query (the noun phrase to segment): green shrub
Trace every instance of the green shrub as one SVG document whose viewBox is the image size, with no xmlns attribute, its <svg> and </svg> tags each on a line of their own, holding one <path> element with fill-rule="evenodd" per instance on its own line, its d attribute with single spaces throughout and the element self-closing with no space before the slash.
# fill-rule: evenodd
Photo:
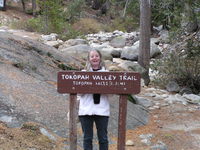
<svg viewBox="0 0 200 150">
<path fill-rule="evenodd" d="M 41 15 L 38 17 L 40 18 L 40 22 L 43 28 L 43 33 L 50 33 L 54 32 L 55 33 L 59 33 L 63 32 L 66 22 L 64 17 L 64 12 L 61 0 L 46 0 L 44 1 L 38 1 L 38 3 L 40 7 Z"/>
<path fill-rule="evenodd" d="M 84 34 L 87 34 L 96 33 L 102 30 L 103 29 L 103 25 L 95 20 L 96 19 L 87 18 L 83 18 L 81 19 L 74 24 L 73 27 L 75 30 L 80 32 Z"/>
<path fill-rule="evenodd" d="M 182 2 L 183 1 L 179 1 L 167 0 L 164 2 L 161 0 L 154 0 L 152 3 L 152 24 L 156 26 L 161 25 L 165 26 L 164 27 L 164 28 L 171 29 L 173 27 L 180 27 L 181 15 L 181 14 L 183 10 L 184 6 Z"/>
<path fill-rule="evenodd" d="M 140 14 L 140 6 L 139 1 L 132 1 L 134 0 L 130 1 L 128 6 L 127 9 L 127 13 L 130 14 L 134 15 L 134 16 L 139 18 Z"/>
<path fill-rule="evenodd" d="M 83 0 L 75 0 L 69 3 L 65 12 L 65 15 L 64 15 L 66 19 L 70 22 L 74 22 L 76 20 L 80 18 L 81 12 L 81 11 L 85 5 L 85 1 Z"/>
<path fill-rule="evenodd" d="M 63 32 L 59 34 L 58 33 L 58 38 L 65 41 L 69 39 L 73 39 L 77 37 L 78 37 L 78 36 L 83 38 L 83 33 L 74 29 L 70 24 L 66 24 L 66 26 Z"/>
<path fill-rule="evenodd" d="M 189 58 L 191 58 L 199 56 L 200 58 L 200 44 L 198 39 L 194 38 L 195 39 L 189 39 L 187 42 L 187 51 L 186 52 Z"/>
<path fill-rule="evenodd" d="M 136 102 L 135 97 L 134 97 L 130 94 L 128 94 L 128 100 L 132 103 L 136 104 Z"/>
<path fill-rule="evenodd" d="M 42 22 L 42 18 L 40 17 L 36 18 L 32 18 L 26 21 L 18 21 L 12 22 L 11 27 L 15 29 L 20 29 L 32 32 L 37 32 L 44 33 L 44 28 Z"/>
<path fill-rule="evenodd" d="M 58 67 L 62 69 L 63 70 L 77 70 L 77 69 L 72 67 L 72 66 L 61 63 L 62 64 L 58 64 Z"/>
<path fill-rule="evenodd" d="M 24 23 L 24 26 L 25 24 L 24 29 L 31 32 L 42 32 L 43 30 L 42 31 L 43 28 L 42 23 L 40 22 L 42 22 L 40 17 L 38 18 L 34 18 L 27 20 L 28 21 Z"/>
<path fill-rule="evenodd" d="M 126 32 L 132 32 L 132 31 L 137 29 L 139 27 L 138 20 L 133 18 L 133 16 L 128 16 L 124 18 L 119 17 L 114 19 L 111 26 L 112 31 L 117 30 L 123 31 Z"/>
<path fill-rule="evenodd" d="M 157 60 L 155 60 L 151 66 L 152 69 L 159 72 L 158 73 L 156 77 L 155 75 L 154 83 L 159 85 L 161 86 L 165 86 L 168 82 L 169 81 L 173 80 L 177 82 L 180 86 L 185 87 L 183 86 L 188 87 L 192 89 L 194 93 L 196 93 L 200 92 L 200 63 L 199 56 L 197 55 L 192 57 L 188 57 L 188 55 L 180 53 L 172 52 L 165 57 L 161 59 Z"/>
<path fill-rule="evenodd" d="M 20 21 L 13 23 L 13 27 L 20 29 L 27 30 L 25 31 L 37 32 L 45 34 L 56 33 L 58 34 L 58 38 L 62 40 L 66 40 L 71 38 L 75 38 L 78 36 L 82 36 L 82 32 L 77 30 L 78 31 L 75 30 L 67 20 L 66 11 L 65 13 L 64 8 L 62 5 L 61 0 L 47 0 L 45 1 L 38 1 L 38 4 L 41 10 L 40 11 L 40 16 L 39 14 L 36 18 L 32 18 L 26 21 L 24 21 L 20 22 Z M 71 3 L 68 7 L 70 8 L 67 10 L 72 10 L 74 8 L 73 12 L 74 11 L 76 10 L 80 7 L 82 7 L 83 0 L 77 0 L 76 3 L 72 4 Z M 80 11 L 75 12 L 78 13 L 80 13 Z M 69 12 L 72 13 L 71 11 Z M 72 6 L 73 4 L 73 8 Z"/>
</svg>

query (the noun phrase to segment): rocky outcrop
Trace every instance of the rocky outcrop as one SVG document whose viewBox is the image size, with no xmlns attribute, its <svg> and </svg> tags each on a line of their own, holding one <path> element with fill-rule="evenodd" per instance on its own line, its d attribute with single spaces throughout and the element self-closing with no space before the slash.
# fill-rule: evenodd
<svg viewBox="0 0 200 150">
<path fill-rule="evenodd" d="M 9 126 L 14 127 L 19 126 L 23 123 L 29 121 L 36 122 L 44 125 L 49 129 L 61 136 L 68 137 L 68 127 L 67 114 L 69 110 L 69 98 L 67 93 L 62 95 L 58 93 L 56 88 L 57 77 L 57 73 L 63 69 L 71 69 L 81 67 L 81 62 L 69 55 L 63 55 L 63 52 L 51 47 L 36 41 L 3 32 L 0 32 L 0 96 L 0 100 L 1 114 L 0 120 L 6 122 Z M 136 127 L 148 123 L 148 112 L 141 106 L 128 102 L 127 127 L 128 129 L 132 129 Z M 114 95 L 111 99 L 111 114 L 109 128 L 109 132 L 116 136 L 117 132 L 118 118 L 118 96 Z M 66 66 L 66 68 L 60 67 L 60 63 Z"/>
</svg>

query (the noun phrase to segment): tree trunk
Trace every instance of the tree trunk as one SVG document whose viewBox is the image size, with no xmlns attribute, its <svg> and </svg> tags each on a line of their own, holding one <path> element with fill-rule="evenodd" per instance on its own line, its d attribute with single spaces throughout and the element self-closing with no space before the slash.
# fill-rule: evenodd
<svg viewBox="0 0 200 150">
<path fill-rule="evenodd" d="M 140 0 L 140 39 L 139 50 L 138 63 L 143 67 L 146 69 L 146 73 L 143 76 L 143 80 L 144 78 L 145 85 L 148 85 L 150 81 L 149 74 L 150 55 L 150 40 L 151 22 L 151 7 L 150 0 Z"/>
<path fill-rule="evenodd" d="M 100 9 L 102 5 L 103 4 L 99 1 L 101 0 L 94 0 L 93 3 L 92 8 L 96 10 Z"/>
<path fill-rule="evenodd" d="M 126 0 L 125 6 L 124 9 L 123 16 L 121 17 L 125 18 L 127 6 L 129 2 L 129 0 Z"/>
<path fill-rule="evenodd" d="M 25 7 L 25 1 L 23 0 L 21 0 L 22 4 L 23 11 L 24 13 L 26 8 Z"/>
<path fill-rule="evenodd" d="M 44 31 L 47 35 L 48 30 L 47 32 L 48 28 L 48 14 L 47 16 L 48 11 L 47 4 L 45 4 L 44 9 L 45 13 L 44 18 L 45 25 L 44 27 Z"/>
<path fill-rule="evenodd" d="M 36 16 L 36 0 L 32 0 L 32 12 L 33 16 Z"/>
<path fill-rule="evenodd" d="M 106 14 L 107 12 L 110 8 L 110 1 L 109 0 L 105 0 L 107 1 L 102 5 L 101 10 L 101 14 Z"/>
</svg>

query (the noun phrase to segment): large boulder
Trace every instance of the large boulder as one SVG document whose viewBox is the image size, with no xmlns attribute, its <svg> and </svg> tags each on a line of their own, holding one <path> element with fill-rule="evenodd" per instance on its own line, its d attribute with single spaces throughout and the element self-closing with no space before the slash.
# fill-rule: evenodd
<svg viewBox="0 0 200 150">
<path fill-rule="evenodd" d="M 97 49 L 98 48 L 94 48 L 86 44 L 80 44 L 72 46 L 62 49 L 62 55 L 65 57 L 70 56 L 74 58 L 78 58 L 82 59 L 87 60 L 88 54 L 88 52 L 92 50 Z M 105 60 L 112 60 L 112 56 L 109 51 L 106 51 L 100 50 L 103 58 Z"/>
<path fill-rule="evenodd" d="M 128 101 L 127 105 L 127 109 L 126 128 L 129 129 L 133 129 L 139 126 L 140 126 L 144 125 L 148 123 L 148 112 L 146 108 L 141 105 L 134 104 Z M 109 131 L 114 134 L 118 133 L 118 123 L 119 107 L 119 96 L 115 95 L 110 98 L 111 106 L 111 113 L 109 127 Z"/>
<path fill-rule="evenodd" d="M 126 44 L 126 38 L 125 37 L 119 36 L 120 37 L 116 37 L 110 41 L 110 45 L 113 47 L 117 48 L 121 48 L 125 46 Z"/>
<path fill-rule="evenodd" d="M 76 58 L 78 57 L 79 58 L 87 59 L 88 52 L 93 49 L 93 48 L 86 44 L 78 44 L 80 45 L 76 45 L 72 46 L 62 49 L 62 53 L 64 57 L 70 56 Z"/>
<path fill-rule="evenodd" d="M 58 49 L 62 51 L 62 49 L 77 45 L 82 44 L 87 44 L 87 41 L 83 39 L 70 39 L 66 41 L 60 46 L 59 47 Z"/>
<path fill-rule="evenodd" d="M 121 57 L 123 59 L 127 60 L 136 61 L 138 59 L 139 51 L 139 41 L 135 42 L 131 47 L 126 47 L 122 50 Z M 158 45 L 155 44 L 153 40 L 152 40 L 150 44 L 151 44 L 150 51 L 150 57 L 153 58 L 158 55 L 161 54 L 160 49 L 159 50 Z"/>
<path fill-rule="evenodd" d="M 124 70 L 128 71 L 132 71 L 141 73 L 141 74 L 145 73 L 146 69 L 145 71 L 145 68 L 142 67 L 136 62 L 125 60 L 127 61 L 122 61 L 118 66 L 122 68 L 124 68 Z"/>
<path fill-rule="evenodd" d="M 62 95 L 57 92 L 57 73 L 62 70 L 57 64 L 63 62 L 67 65 L 72 63 L 70 62 L 82 63 L 72 57 L 70 54 L 63 56 L 61 52 L 54 48 L 29 39 L 21 38 L 12 34 L 0 33 L 0 42 L 1 44 L 0 51 L 0 110 L 1 120 L 7 121 L 8 125 L 14 127 L 22 125 L 24 122 L 28 121 L 40 123 L 57 134 L 64 137 L 68 137 L 69 131 L 69 126 L 67 118 L 67 115 L 69 111 L 69 94 L 64 94 Z M 127 128 L 132 129 L 138 126 L 146 124 L 148 120 L 148 114 L 146 110 L 139 105 L 135 105 L 129 102 L 128 104 L 127 123 Z M 117 136 L 118 112 L 118 96 L 114 95 L 111 99 L 111 113 L 109 127 L 109 132 Z M 78 144 L 81 145 L 80 140 L 78 140 Z M 81 127 L 79 123 L 77 127 Z M 81 136 L 77 137 L 81 139 Z"/>
<path fill-rule="evenodd" d="M 56 49 L 36 41 L 25 38 L 23 38 L 10 34 L 4 33 L 0 33 L 0 41 L 1 45 L 0 50 L 0 86 L 0 100 L 1 106 L 6 106 L 8 111 L 1 111 L 1 116 L 6 116 L 3 118 L 10 118 L 7 122 L 9 126 L 14 127 L 21 126 L 24 122 L 28 121 L 32 121 L 40 123 L 46 126 L 59 135 L 64 136 L 66 135 L 67 127 L 68 127 L 67 122 L 65 118 L 67 114 L 69 105 L 67 100 L 69 95 L 62 95 L 58 93 L 56 88 L 57 78 L 57 73 L 63 70 L 57 65 L 61 62 L 67 64 L 74 60 L 68 56 L 64 58 Z"/>
<path fill-rule="evenodd" d="M 137 61 L 139 52 L 139 44 L 136 44 L 140 42 L 138 42 L 137 41 L 135 45 L 134 43 L 134 45 L 130 47 L 125 47 L 122 51 L 120 59 L 121 58 L 126 60 Z"/>
<path fill-rule="evenodd" d="M 12 65 L 19 68 L 24 71 L 35 77 L 40 78 L 44 80 L 53 80 L 55 75 L 56 75 L 56 71 L 55 69 L 59 70 L 59 64 L 63 64 L 70 67 L 71 62 L 76 62 L 74 61 L 76 60 L 69 56 L 63 57 L 61 52 L 54 48 L 36 41 L 26 38 L 24 38 L 14 35 L 3 32 L 0 32 L 0 41 L 1 45 L 0 56 L 2 61 L 6 61 L 10 63 Z M 46 72 L 47 69 L 50 69 L 52 73 Z M 76 63 L 78 64 L 76 65 L 82 65 L 80 64 Z"/>
</svg>

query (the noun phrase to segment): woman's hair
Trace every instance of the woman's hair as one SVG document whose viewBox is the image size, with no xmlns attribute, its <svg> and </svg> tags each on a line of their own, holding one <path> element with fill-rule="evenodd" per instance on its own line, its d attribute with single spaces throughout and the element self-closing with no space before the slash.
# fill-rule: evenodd
<svg viewBox="0 0 200 150">
<path fill-rule="evenodd" d="M 102 58 L 102 55 L 100 51 L 98 50 L 90 50 L 88 53 L 87 59 L 86 63 L 85 68 L 86 71 L 90 71 L 90 70 L 92 67 L 90 61 L 89 62 L 90 57 L 90 53 L 93 51 L 95 51 L 99 54 L 100 58 L 100 65 L 99 63 L 100 69 L 103 67 L 105 68 L 105 64 Z"/>
</svg>

